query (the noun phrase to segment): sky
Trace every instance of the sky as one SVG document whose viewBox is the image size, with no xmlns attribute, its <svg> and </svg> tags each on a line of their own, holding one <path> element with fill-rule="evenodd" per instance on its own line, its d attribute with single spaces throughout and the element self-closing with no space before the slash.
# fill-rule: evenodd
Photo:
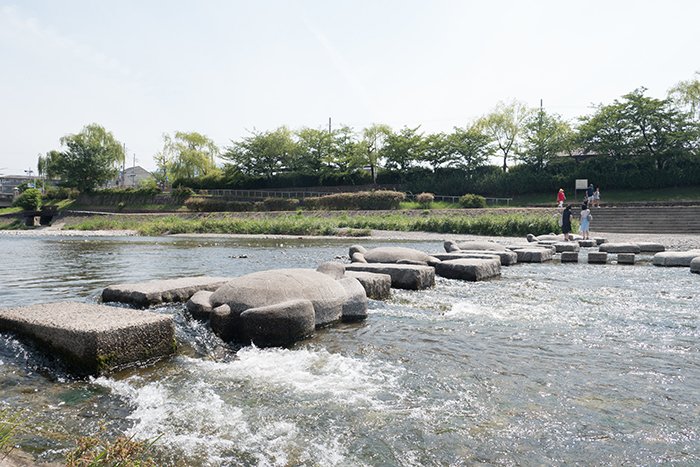
<svg viewBox="0 0 700 467">
<path fill-rule="evenodd" d="M 129 162 L 154 170 L 153 156 L 163 148 L 163 134 L 196 131 L 206 135 L 222 148 L 254 131 L 270 131 L 280 126 L 326 128 L 331 117 L 333 126 L 348 125 L 358 130 L 375 123 L 386 123 L 396 129 L 419 126 L 427 134 L 466 125 L 493 109 L 498 102 L 516 99 L 536 108 L 542 99 L 545 110 L 572 120 L 643 85 L 651 96 L 663 98 L 670 87 L 700 71 L 700 3 L 696 0 L 479 1 L 463 0 L 262 0 L 140 1 L 124 0 L 0 1 L 0 174 L 21 174 L 36 167 L 38 155 L 60 148 L 60 137 L 79 132 L 86 124 L 99 123 L 126 145 Z"/>
</svg>

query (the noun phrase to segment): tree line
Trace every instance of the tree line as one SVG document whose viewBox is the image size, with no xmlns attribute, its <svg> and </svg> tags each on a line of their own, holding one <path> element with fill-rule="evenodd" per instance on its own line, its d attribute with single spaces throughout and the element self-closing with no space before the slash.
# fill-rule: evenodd
<svg viewBox="0 0 700 467">
<path fill-rule="evenodd" d="M 644 172 L 671 173 L 681 165 L 700 166 L 700 72 L 691 79 L 679 82 L 663 99 L 648 96 L 645 88 L 638 88 L 611 103 L 598 105 L 590 115 L 580 117 L 573 123 L 542 108 L 531 108 L 518 101 L 500 103 L 487 114 L 449 132 L 425 133 L 418 127 L 405 127 L 395 130 L 384 124 L 374 124 L 360 130 L 344 125 L 332 129 L 308 127 L 292 130 L 285 126 L 266 131 L 254 131 L 221 149 L 206 135 L 195 132 L 177 132 L 163 136 L 163 148 L 154 157 L 158 169 L 153 175 L 161 185 L 183 185 L 195 188 L 244 188 L 377 183 L 403 183 L 416 189 L 426 184 L 441 194 L 506 191 L 528 179 L 532 192 L 562 183 L 581 168 L 570 165 L 584 156 L 595 156 L 597 164 L 621 170 L 626 164 Z M 54 150 L 39 158 L 38 173 L 61 179 L 63 185 L 89 191 L 114 178 L 125 157 L 124 146 L 108 131 L 96 124 L 90 124 L 77 133 L 65 136 L 60 141 L 63 150 Z M 496 158 L 500 161 L 497 167 L 491 162 Z M 225 162 L 217 167 L 216 158 Z"/>
</svg>

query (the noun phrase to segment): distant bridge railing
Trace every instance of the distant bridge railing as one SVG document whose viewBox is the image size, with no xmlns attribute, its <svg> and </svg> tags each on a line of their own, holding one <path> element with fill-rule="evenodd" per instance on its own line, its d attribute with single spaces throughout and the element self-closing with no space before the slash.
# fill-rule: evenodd
<svg viewBox="0 0 700 467">
<path fill-rule="evenodd" d="M 211 189 L 209 190 L 197 190 L 198 194 L 233 199 L 253 199 L 276 198 L 289 198 L 300 199 L 318 197 L 335 194 L 339 194 L 337 192 L 323 191 L 296 191 L 264 190 L 246 190 L 224 189 Z M 488 205 L 499 205 L 504 204 L 508 206 L 512 198 L 485 197 L 486 201 Z M 458 204 L 461 196 L 452 196 L 434 195 L 435 201 L 444 201 Z M 406 195 L 407 199 L 414 199 L 415 195 L 409 192 Z"/>
</svg>

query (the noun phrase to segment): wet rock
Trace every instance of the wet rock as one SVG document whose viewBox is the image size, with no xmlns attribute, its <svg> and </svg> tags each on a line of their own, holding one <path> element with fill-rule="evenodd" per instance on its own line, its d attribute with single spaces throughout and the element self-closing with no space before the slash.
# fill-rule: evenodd
<svg viewBox="0 0 700 467">
<path fill-rule="evenodd" d="M 588 254 L 588 258 L 587 260 L 589 264 L 603 264 L 607 263 L 608 256 L 608 252 L 589 252 Z"/>
<path fill-rule="evenodd" d="M 435 271 L 433 267 L 426 266 L 399 264 L 365 263 L 353 263 L 345 266 L 347 271 L 359 271 L 375 273 L 388 274 L 391 278 L 391 287 L 396 288 L 415 290 L 420 290 L 432 287 L 435 281 Z"/>
<path fill-rule="evenodd" d="M 633 253 L 635 254 L 640 253 L 640 247 L 635 243 L 604 243 L 599 246 L 599 251 L 609 253 Z"/>
<path fill-rule="evenodd" d="M 700 275 L 700 256 L 698 257 L 692 259 L 694 260 L 691 260 L 690 267 L 690 271 L 693 273 L 699 273 Z"/>
<path fill-rule="evenodd" d="M 252 343 L 259 347 L 286 346 L 312 335 L 315 329 L 315 313 L 313 303 L 308 300 L 298 299 L 260 307 L 248 309 L 240 314 L 240 318 L 244 335 L 249 337 Z"/>
<path fill-rule="evenodd" d="M 517 255 L 517 259 L 518 263 L 539 263 L 552 260 L 553 256 L 552 250 L 547 248 L 523 248 L 515 250 Z"/>
<path fill-rule="evenodd" d="M 230 279 L 222 277 L 197 276 L 163 280 L 157 280 L 134 283 L 118 284 L 105 288 L 102 293 L 102 302 L 117 302 L 130 304 L 141 307 L 146 307 L 166 302 L 185 302 L 197 292 L 201 290 L 213 291 L 225 284 Z"/>
<path fill-rule="evenodd" d="M 392 280 L 390 275 L 386 274 L 357 271 L 346 271 L 346 276 L 356 278 L 364 289 L 367 297 L 376 300 L 384 300 L 389 298 Z"/>
<path fill-rule="evenodd" d="M 446 252 L 448 253 L 453 252 L 457 252 L 461 250 L 480 251 L 506 251 L 505 246 L 494 242 L 480 241 L 464 241 L 460 242 L 450 241 L 445 241 L 443 245 Z"/>
<path fill-rule="evenodd" d="M 212 291 L 203 291 L 196 292 L 187 302 L 186 307 L 194 319 L 207 320 L 213 308 L 210 303 L 210 298 L 213 293 Z"/>
<path fill-rule="evenodd" d="M 670 267 L 689 267 L 693 259 L 700 256 L 700 250 L 688 250 L 690 251 L 676 252 L 672 252 L 666 251 L 657 253 L 653 256 L 652 263 L 657 266 Z"/>
<path fill-rule="evenodd" d="M 351 277 L 346 277 L 336 281 L 343 286 L 346 292 L 346 298 L 343 303 L 341 319 L 345 322 L 351 322 L 363 320 L 367 318 L 368 301 L 366 292 L 363 286 L 358 279 Z"/>
<path fill-rule="evenodd" d="M 316 270 L 317 271 L 325 274 L 336 280 L 343 278 L 345 275 L 345 267 L 343 264 L 335 262 L 326 262 L 318 266 Z"/>
<path fill-rule="evenodd" d="M 636 256 L 634 253 L 618 253 L 617 256 L 617 263 L 620 264 L 635 264 L 635 260 Z"/>
<path fill-rule="evenodd" d="M 560 261 L 563 263 L 578 263 L 579 259 L 579 255 L 578 251 L 562 251 Z"/>
<path fill-rule="evenodd" d="M 361 251 L 355 246 L 350 248 L 350 254 L 352 258 L 356 258 L 358 253 L 362 255 L 367 263 L 398 264 L 432 265 L 440 261 L 421 251 L 409 248 L 399 247 L 380 247 L 369 250 Z"/>
<path fill-rule="evenodd" d="M 558 242 L 554 244 L 557 253 L 566 252 L 578 252 L 580 249 L 578 242 Z"/>
<path fill-rule="evenodd" d="M 78 374 L 104 374 L 134 365 L 150 362 L 171 355 L 175 350 L 174 326 L 171 317 L 146 311 L 75 302 L 57 302 L 24 307 L 0 310 L 0 330 L 14 332 L 28 337 L 48 346 L 52 351 L 60 355 Z"/>
<path fill-rule="evenodd" d="M 500 267 L 500 258 L 480 259 L 473 258 L 467 259 L 465 258 L 439 262 L 435 267 L 435 271 L 439 276 L 451 279 L 457 279 L 469 281 L 480 281 L 500 276 L 501 272 Z"/>
<path fill-rule="evenodd" d="M 654 253 L 661 252 L 665 251 L 665 246 L 659 243 L 651 242 L 636 242 L 640 249 L 640 252 L 649 253 Z"/>
<path fill-rule="evenodd" d="M 597 245 L 601 245 L 602 244 L 607 243 L 607 239 L 606 238 L 598 237 L 594 237 L 593 240 L 595 240 Z"/>
<path fill-rule="evenodd" d="M 578 243 L 579 247 L 586 248 L 596 247 L 598 245 L 597 244 L 596 240 L 592 239 L 587 239 L 589 240 L 579 240 Z"/>
<path fill-rule="evenodd" d="M 502 266 L 509 266 L 517 263 L 517 255 L 515 252 L 508 250 L 501 251 L 475 250 L 461 250 L 453 252 L 433 254 L 433 256 L 442 261 L 464 258 L 487 259 L 495 257 L 498 257 Z"/>
</svg>

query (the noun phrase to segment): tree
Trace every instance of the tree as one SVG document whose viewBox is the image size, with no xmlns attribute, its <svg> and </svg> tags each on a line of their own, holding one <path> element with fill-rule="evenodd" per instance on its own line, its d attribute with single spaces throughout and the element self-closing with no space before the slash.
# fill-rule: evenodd
<svg viewBox="0 0 700 467">
<path fill-rule="evenodd" d="M 685 81 L 681 81 L 669 90 L 668 96 L 680 109 L 685 109 L 692 114 L 697 121 L 700 121 L 700 71 L 695 73 L 695 78 Z"/>
<path fill-rule="evenodd" d="M 380 164 L 380 157 L 388 137 L 392 132 L 391 128 L 385 124 L 374 124 L 362 130 L 362 138 L 358 145 L 358 155 L 364 165 L 370 169 L 372 180 L 376 184 L 377 174 Z"/>
<path fill-rule="evenodd" d="M 290 159 L 296 148 L 291 131 L 285 127 L 281 127 L 273 131 L 263 132 L 252 132 L 250 136 L 245 137 L 240 141 L 233 143 L 221 157 L 228 160 L 244 174 L 250 176 L 260 176 L 270 179 L 277 173 L 288 170 L 290 166 Z"/>
<path fill-rule="evenodd" d="M 80 133 L 65 136 L 60 140 L 62 145 L 66 147 L 56 162 L 56 173 L 62 180 L 62 185 L 76 188 L 81 191 L 90 191 L 103 184 L 117 175 L 119 165 L 124 161 L 125 155 L 124 146 L 114 138 L 112 134 L 99 125 L 91 124 L 84 127 Z"/>
<path fill-rule="evenodd" d="M 59 162 L 62 156 L 61 152 L 56 150 L 52 150 L 47 152 L 45 156 L 39 155 L 37 165 L 38 173 L 39 177 L 44 176 L 48 178 L 56 178 L 59 176 L 58 171 Z"/>
<path fill-rule="evenodd" d="M 497 150 L 501 152 L 503 159 L 503 171 L 506 172 L 508 167 L 507 164 L 509 157 L 518 152 L 518 146 L 520 142 L 520 137 L 524 127 L 524 123 L 532 111 L 523 103 L 517 101 L 513 101 L 507 104 L 500 102 L 493 111 L 480 119 L 477 123 L 478 128 L 486 134 L 493 140 Z"/>
<path fill-rule="evenodd" d="M 330 133 L 324 129 L 304 128 L 296 132 L 297 140 L 296 144 L 297 148 L 290 163 L 290 169 L 295 172 L 311 174 L 319 172 L 323 166 L 323 161 L 327 159 L 331 151 L 332 137 Z"/>
<path fill-rule="evenodd" d="M 452 152 L 450 142 L 450 135 L 446 135 L 445 133 L 438 133 L 434 134 L 430 134 L 424 138 L 424 151 L 421 160 L 429 165 L 434 172 L 451 161 Z"/>
<path fill-rule="evenodd" d="M 324 161 L 326 170 L 343 172 L 347 173 L 352 172 L 358 169 L 363 165 L 358 155 L 358 145 L 353 128 L 344 125 L 332 131 L 330 151 Z"/>
<path fill-rule="evenodd" d="M 449 158 L 455 166 L 464 170 L 470 175 L 479 167 L 484 165 L 493 154 L 492 140 L 489 135 L 481 131 L 481 128 L 475 124 L 464 128 L 455 127 L 453 133 L 449 135 L 447 139 L 449 152 Z"/>
<path fill-rule="evenodd" d="M 155 155 L 154 159 L 162 173 L 173 179 L 193 178 L 210 174 L 217 170 L 214 159 L 219 153 L 219 149 L 213 141 L 204 135 L 196 132 L 175 132 L 174 138 L 167 134 L 163 135 L 164 145 L 162 152 Z"/>
<path fill-rule="evenodd" d="M 519 157 L 522 162 L 538 171 L 543 170 L 548 162 L 555 156 L 568 148 L 574 134 L 570 125 L 555 114 L 549 114 L 542 109 L 531 114 L 524 126 L 523 143 Z"/>
<path fill-rule="evenodd" d="M 412 128 L 405 127 L 397 133 L 392 133 L 387 136 L 385 145 L 382 152 L 386 160 L 386 168 L 397 170 L 404 172 L 418 161 L 422 159 L 425 143 L 422 134 L 417 133 L 420 127 Z"/>
</svg>

